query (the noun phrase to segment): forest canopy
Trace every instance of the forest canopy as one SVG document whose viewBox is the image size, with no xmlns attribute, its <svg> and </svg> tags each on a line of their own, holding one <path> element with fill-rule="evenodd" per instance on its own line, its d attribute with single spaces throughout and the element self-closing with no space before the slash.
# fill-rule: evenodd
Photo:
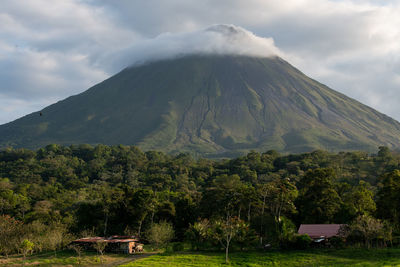
<svg viewBox="0 0 400 267">
<path fill-rule="evenodd" d="M 331 153 L 319 150 L 310 153 L 282 155 L 275 151 L 268 151 L 264 153 L 252 152 L 239 158 L 214 160 L 201 158 L 195 159 L 188 154 L 170 155 L 155 151 L 144 152 L 134 146 L 78 145 L 69 146 L 49 145 L 36 151 L 24 149 L 7 149 L 0 151 L 0 224 L 7 226 L 11 233 L 0 232 L 0 247 L 10 247 L 8 237 L 22 225 L 31 227 L 30 233 L 41 232 L 52 233 L 61 232 L 66 239 L 87 234 L 106 236 L 114 234 L 133 234 L 146 238 L 146 234 L 155 223 L 167 223 L 173 227 L 175 241 L 190 240 L 201 247 L 201 240 L 207 239 L 201 229 L 214 229 L 214 241 L 218 237 L 217 233 L 226 230 L 227 225 L 237 225 L 235 242 L 273 243 L 281 245 L 290 233 L 294 233 L 301 223 L 331 223 L 350 224 L 362 220 L 390 228 L 394 235 L 399 232 L 400 200 L 400 154 L 381 146 L 375 155 L 364 152 L 349 152 Z M 21 240 L 16 240 L 16 246 L 28 237 L 21 234 Z M 66 242 L 61 240 L 53 246 L 60 247 Z M 1 254 L 9 253 L 2 249 Z"/>
</svg>

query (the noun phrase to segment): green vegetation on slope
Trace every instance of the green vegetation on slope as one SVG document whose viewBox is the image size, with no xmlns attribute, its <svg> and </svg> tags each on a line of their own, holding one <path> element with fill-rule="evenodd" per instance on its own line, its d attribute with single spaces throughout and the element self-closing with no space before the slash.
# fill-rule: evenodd
<svg viewBox="0 0 400 267">
<path fill-rule="evenodd" d="M 190 152 L 197 155 L 212 157 L 217 156 L 235 156 L 252 150 L 263 151 L 271 149 L 287 152 L 304 152 L 320 149 L 331 151 L 365 150 L 370 151 L 382 145 L 392 148 L 399 147 L 400 123 L 309 78 L 280 58 L 258 58 L 238 56 L 188 56 L 181 58 L 155 62 L 128 68 L 83 93 L 63 100 L 42 110 L 42 117 L 36 112 L 10 123 L 0 126 L 0 147 L 20 147 L 37 148 L 52 143 L 67 145 L 81 143 L 114 145 L 119 144 L 136 145 L 145 150 L 159 150 L 165 152 Z"/>
</svg>

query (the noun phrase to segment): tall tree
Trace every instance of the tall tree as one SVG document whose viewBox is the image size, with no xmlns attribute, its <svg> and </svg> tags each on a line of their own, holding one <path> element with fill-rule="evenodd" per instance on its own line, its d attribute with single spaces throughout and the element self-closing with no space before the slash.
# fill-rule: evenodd
<svg viewBox="0 0 400 267">
<path fill-rule="evenodd" d="M 335 174 L 332 168 L 318 168 L 316 169 L 307 171 L 304 177 L 300 181 L 300 189 L 298 202 L 299 212 L 301 223 L 329 223 L 334 222 L 334 215 L 339 211 L 342 201 L 334 186 L 334 180 Z"/>
<path fill-rule="evenodd" d="M 382 218 L 390 220 L 393 224 L 399 225 L 400 221 L 400 170 L 395 170 L 391 172 L 386 174 L 382 178 L 381 185 L 377 194 L 377 205 L 378 215 Z"/>
<path fill-rule="evenodd" d="M 361 180 L 358 185 L 351 188 L 350 191 L 345 193 L 342 198 L 346 209 L 350 216 L 350 217 L 354 218 L 361 215 L 373 215 L 376 210 L 376 205 L 374 199 L 374 194 L 369 183 L 365 182 Z"/>
</svg>

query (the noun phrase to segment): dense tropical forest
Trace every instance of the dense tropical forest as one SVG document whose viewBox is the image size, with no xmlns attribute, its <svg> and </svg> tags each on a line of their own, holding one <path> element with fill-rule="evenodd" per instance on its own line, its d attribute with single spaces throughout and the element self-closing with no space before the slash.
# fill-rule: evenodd
<svg viewBox="0 0 400 267">
<path fill-rule="evenodd" d="M 224 248 L 234 247 L 241 249 L 269 245 L 282 248 L 299 248 L 309 245 L 307 237 L 295 234 L 300 223 L 342 223 L 348 225 L 342 230 L 347 245 L 370 246 L 393 246 L 399 243 L 400 191 L 400 154 L 381 146 L 375 155 L 364 152 L 342 152 L 335 154 L 322 151 L 301 154 L 281 155 L 274 150 L 263 153 L 253 152 L 239 158 L 215 160 L 201 158 L 195 159 L 188 154 L 170 155 L 154 151 L 144 152 L 133 146 L 77 145 L 69 146 L 49 145 L 36 151 L 24 149 L 4 149 L 0 153 L 0 254 L 7 255 L 18 252 L 57 250 L 63 248 L 76 237 L 98 235 L 133 234 L 161 246 L 165 240 L 184 241 L 191 243 L 193 249 Z M 343 244 L 342 240 L 336 240 L 337 245 Z"/>
</svg>

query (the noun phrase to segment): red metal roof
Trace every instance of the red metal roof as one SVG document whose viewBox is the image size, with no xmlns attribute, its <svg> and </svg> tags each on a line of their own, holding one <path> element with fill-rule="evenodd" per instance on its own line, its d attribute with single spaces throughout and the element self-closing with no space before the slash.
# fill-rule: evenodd
<svg viewBox="0 0 400 267">
<path fill-rule="evenodd" d="M 93 243 L 101 241 L 103 242 L 112 243 L 123 243 L 132 242 L 136 242 L 139 240 L 132 238 L 122 238 L 125 236 L 112 236 L 111 238 L 97 237 L 88 237 L 75 240 L 72 242 L 87 243 Z"/>
<path fill-rule="evenodd" d="M 125 239 L 123 240 L 127 239 L 131 239 L 137 241 L 139 240 L 134 236 L 126 236 L 118 235 L 114 235 L 108 238 L 109 239 Z"/>
<path fill-rule="evenodd" d="M 299 229 L 298 232 L 300 234 L 307 234 L 312 238 L 326 237 L 327 238 L 338 235 L 340 227 L 344 224 L 301 224 Z"/>
<path fill-rule="evenodd" d="M 138 240 L 134 239 L 109 239 L 104 241 L 107 241 L 105 242 L 112 243 L 122 243 L 131 242 L 135 242 Z"/>
<path fill-rule="evenodd" d="M 104 239 L 104 237 L 85 237 L 87 238 L 83 238 L 72 241 L 75 242 L 87 242 L 91 243 L 94 242 L 103 241 Z"/>
</svg>

